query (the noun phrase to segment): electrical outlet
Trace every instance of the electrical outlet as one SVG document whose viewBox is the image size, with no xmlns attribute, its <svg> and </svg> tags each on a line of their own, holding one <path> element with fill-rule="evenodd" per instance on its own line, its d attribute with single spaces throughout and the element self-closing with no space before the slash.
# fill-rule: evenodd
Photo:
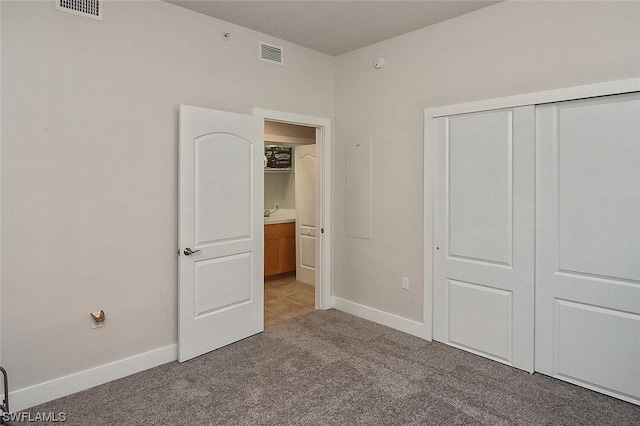
<svg viewBox="0 0 640 426">
<path fill-rule="evenodd" d="M 277 202 L 274 203 L 274 208 L 277 209 L 279 208 L 279 203 Z"/>
<path fill-rule="evenodd" d="M 402 280 L 402 288 L 405 290 L 409 290 L 409 278 L 407 277 L 403 277 Z"/>
</svg>

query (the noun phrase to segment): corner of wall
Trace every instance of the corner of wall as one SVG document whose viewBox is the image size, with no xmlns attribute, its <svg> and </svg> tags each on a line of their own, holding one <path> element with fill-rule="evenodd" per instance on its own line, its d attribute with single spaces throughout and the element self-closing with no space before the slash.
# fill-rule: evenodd
<svg viewBox="0 0 640 426">
<path fill-rule="evenodd" d="M 334 309 L 336 309 L 350 314 L 412 335 L 427 340 L 431 340 L 431 325 L 415 321 L 396 315 L 376 309 L 334 296 L 332 299 Z"/>
</svg>

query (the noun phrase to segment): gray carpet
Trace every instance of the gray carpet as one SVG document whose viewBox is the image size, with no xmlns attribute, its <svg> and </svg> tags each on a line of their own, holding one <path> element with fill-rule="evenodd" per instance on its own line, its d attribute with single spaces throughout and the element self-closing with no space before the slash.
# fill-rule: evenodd
<svg viewBox="0 0 640 426">
<path fill-rule="evenodd" d="M 29 412 L 65 412 L 67 425 L 285 425 L 354 425 L 475 425 L 547 424 L 552 425 L 640 425 L 640 407 L 541 375 L 534 375 L 437 343 L 432 343 L 335 310 L 317 311 L 275 326 L 260 334 L 182 364 L 173 362 L 32 408 Z"/>
</svg>

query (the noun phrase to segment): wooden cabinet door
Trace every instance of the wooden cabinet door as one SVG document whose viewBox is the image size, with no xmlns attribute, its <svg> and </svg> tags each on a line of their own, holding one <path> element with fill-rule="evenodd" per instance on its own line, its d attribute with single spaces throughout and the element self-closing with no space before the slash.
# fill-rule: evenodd
<svg viewBox="0 0 640 426">
<path fill-rule="evenodd" d="M 264 249 L 264 275 L 267 276 L 278 274 L 280 269 L 279 262 L 279 255 L 280 247 L 279 240 L 280 240 L 279 236 L 267 235 L 266 227 L 265 226 Z"/>
<path fill-rule="evenodd" d="M 287 223 L 282 232 L 280 242 L 280 261 L 281 273 L 296 271 L 296 256 L 295 233 L 295 227 L 294 223 Z"/>
<path fill-rule="evenodd" d="M 268 276 L 295 271 L 296 267 L 295 246 L 295 223 L 283 223 L 277 224 L 265 225 L 264 236 L 264 275 Z"/>
</svg>

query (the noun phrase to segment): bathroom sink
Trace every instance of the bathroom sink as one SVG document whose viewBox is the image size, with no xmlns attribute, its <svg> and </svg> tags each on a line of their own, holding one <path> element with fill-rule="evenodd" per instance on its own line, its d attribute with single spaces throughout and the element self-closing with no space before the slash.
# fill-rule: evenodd
<svg viewBox="0 0 640 426">
<path fill-rule="evenodd" d="M 264 223 L 267 224 L 285 223 L 290 222 L 295 222 L 295 209 L 278 209 L 269 216 L 264 218 Z"/>
</svg>

